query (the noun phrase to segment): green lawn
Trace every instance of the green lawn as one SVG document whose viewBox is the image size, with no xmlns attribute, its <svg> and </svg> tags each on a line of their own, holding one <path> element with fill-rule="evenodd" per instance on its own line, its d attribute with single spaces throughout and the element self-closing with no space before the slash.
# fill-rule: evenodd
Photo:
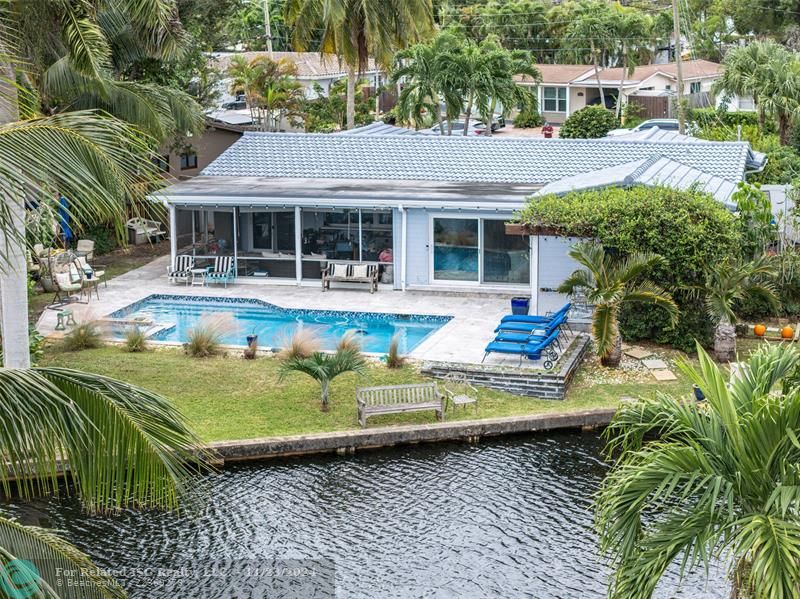
<svg viewBox="0 0 800 599">
<path fill-rule="evenodd" d="M 277 359 L 268 357 L 247 361 L 237 357 L 222 357 L 207 359 L 190 358 L 177 349 L 159 349 L 140 354 L 130 354 L 115 346 L 75 353 L 62 352 L 56 345 L 47 351 L 43 364 L 71 367 L 115 377 L 153 390 L 173 400 L 187 418 L 196 432 L 206 441 L 228 440 L 331 431 L 358 428 L 355 398 L 355 387 L 412 383 L 426 380 L 410 365 L 396 372 L 376 363 L 362 376 L 347 374 L 336 379 L 332 385 L 330 413 L 320 412 L 318 384 L 303 375 L 293 374 L 279 381 Z M 615 382 L 597 381 L 591 358 L 575 381 L 565 401 L 539 400 L 486 389 L 479 389 L 479 416 L 484 418 L 615 406 L 621 396 L 651 394 L 658 390 L 685 394 L 689 386 L 683 379 L 677 383 L 659 383 L 647 380 L 648 374 L 638 373 Z M 432 411 L 412 414 L 388 415 L 369 419 L 369 426 L 435 422 Z M 448 413 L 447 420 L 475 418 L 472 408 Z"/>
</svg>

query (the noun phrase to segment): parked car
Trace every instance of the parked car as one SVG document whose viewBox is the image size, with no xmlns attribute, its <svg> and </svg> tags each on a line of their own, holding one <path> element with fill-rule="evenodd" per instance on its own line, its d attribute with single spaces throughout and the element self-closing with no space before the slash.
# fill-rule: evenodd
<svg viewBox="0 0 800 599">
<path fill-rule="evenodd" d="M 221 109 L 226 110 L 243 110 L 247 108 L 246 101 L 242 100 L 235 100 L 237 101 L 226 102 L 221 105 Z"/>
<path fill-rule="evenodd" d="M 479 121 L 470 121 L 469 128 L 467 136 L 485 135 L 486 131 L 485 125 Z M 464 121 L 454 121 L 452 124 L 452 135 L 463 135 L 464 127 L 465 125 Z M 439 124 L 438 123 L 429 129 L 422 130 L 419 132 L 428 135 L 441 135 Z M 442 125 L 446 133 L 448 125 L 447 121 L 443 121 Z"/>
<path fill-rule="evenodd" d="M 650 119 L 640 123 L 637 127 L 631 128 L 622 128 L 609 131 L 607 135 L 612 136 L 624 135 L 632 132 L 636 132 L 651 129 L 657 127 L 662 130 L 679 131 L 679 124 L 677 119 Z"/>
</svg>

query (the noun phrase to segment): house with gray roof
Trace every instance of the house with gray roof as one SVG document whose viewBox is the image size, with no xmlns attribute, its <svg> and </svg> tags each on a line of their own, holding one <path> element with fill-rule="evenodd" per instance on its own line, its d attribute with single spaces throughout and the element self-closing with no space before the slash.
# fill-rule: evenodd
<svg viewBox="0 0 800 599">
<path fill-rule="evenodd" d="M 417 136 L 374 127 L 363 134 L 333 135 L 247 132 L 196 177 L 167 187 L 159 196 L 170 208 L 172 255 L 188 251 L 201 261 L 223 254 L 234 255 L 240 281 L 264 280 L 286 284 L 319 284 L 322 269 L 331 261 L 379 264 L 383 286 L 396 289 L 437 289 L 525 293 L 556 287 L 573 266 L 566 255 L 571 240 L 506 236 L 504 224 L 533 195 L 612 185 L 670 185 L 680 188 L 699 186 L 725 204 L 747 172 L 764 167 L 764 156 L 754 153 L 747 143 L 686 141 L 678 138 L 630 140 L 620 138 L 585 140 Z"/>
</svg>

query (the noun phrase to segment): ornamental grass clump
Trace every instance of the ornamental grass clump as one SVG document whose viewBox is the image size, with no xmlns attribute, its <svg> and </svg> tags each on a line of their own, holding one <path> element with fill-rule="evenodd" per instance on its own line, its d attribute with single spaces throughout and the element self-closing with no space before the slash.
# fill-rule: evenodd
<svg viewBox="0 0 800 599">
<path fill-rule="evenodd" d="M 363 374 L 366 369 L 366 360 L 360 349 L 350 341 L 340 340 L 336 353 L 325 353 L 318 351 L 307 357 L 295 356 L 283 358 L 280 371 L 281 380 L 291 372 L 298 372 L 308 375 L 320 384 L 321 394 L 321 410 L 325 412 L 329 411 L 329 399 L 330 385 L 334 378 L 342 374 L 352 372 Z"/>
<path fill-rule="evenodd" d="M 387 368 L 394 369 L 402 368 L 405 363 L 405 357 L 402 356 L 400 352 L 400 340 L 398 335 L 394 335 L 391 339 L 385 361 Z"/>
<path fill-rule="evenodd" d="M 79 351 L 98 348 L 103 345 L 102 333 L 95 322 L 90 321 L 76 325 L 64 338 L 64 348 L 68 351 Z"/>
<path fill-rule="evenodd" d="M 147 341 L 145 332 L 138 326 L 134 326 L 126 332 L 123 349 L 128 352 L 135 353 L 146 351 L 147 347 Z"/>
<path fill-rule="evenodd" d="M 282 348 L 278 355 L 279 359 L 284 361 L 295 358 L 307 358 L 320 350 L 321 344 L 320 338 L 313 328 L 299 327 L 291 336 L 281 342 Z"/>
<path fill-rule="evenodd" d="M 188 331 L 188 340 L 184 345 L 186 353 L 191 356 L 201 358 L 214 356 L 222 353 L 223 339 L 236 333 L 237 327 L 235 317 L 230 313 L 220 313 L 216 314 L 203 314 L 197 324 Z"/>
</svg>

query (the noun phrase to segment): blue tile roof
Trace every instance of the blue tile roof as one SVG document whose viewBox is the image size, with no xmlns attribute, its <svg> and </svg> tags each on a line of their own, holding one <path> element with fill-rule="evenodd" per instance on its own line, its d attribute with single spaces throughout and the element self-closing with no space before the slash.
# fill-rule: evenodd
<svg viewBox="0 0 800 599">
<path fill-rule="evenodd" d="M 750 150 L 748 143 L 730 142 L 620 142 L 602 139 L 588 140 L 416 136 L 412 135 L 337 135 L 247 132 L 201 173 L 212 176 L 397 180 L 545 184 L 564 178 L 623 164 L 657 155 L 688 165 L 712 176 L 735 182 L 743 179 Z"/>
</svg>

